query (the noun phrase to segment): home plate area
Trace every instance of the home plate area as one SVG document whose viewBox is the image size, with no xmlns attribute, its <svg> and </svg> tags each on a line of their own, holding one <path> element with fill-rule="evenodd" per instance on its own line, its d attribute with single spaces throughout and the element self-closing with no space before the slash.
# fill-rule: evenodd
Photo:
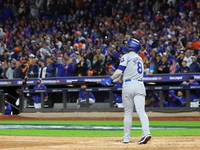
<svg viewBox="0 0 200 150">
<path fill-rule="evenodd" d="M 128 144 L 123 144 L 121 141 L 121 137 L 55 137 L 21 136 L 0 136 L 0 150 L 54 150 L 52 149 L 66 150 L 113 150 L 111 149 L 118 150 L 144 150 L 142 149 L 155 150 L 188 150 L 192 149 L 193 150 L 199 150 L 200 148 L 200 136 L 191 136 L 169 137 L 170 136 L 164 137 L 154 137 L 146 144 L 142 145 L 138 145 L 137 142 L 139 139 L 139 137 L 132 137 L 130 143 Z"/>
</svg>

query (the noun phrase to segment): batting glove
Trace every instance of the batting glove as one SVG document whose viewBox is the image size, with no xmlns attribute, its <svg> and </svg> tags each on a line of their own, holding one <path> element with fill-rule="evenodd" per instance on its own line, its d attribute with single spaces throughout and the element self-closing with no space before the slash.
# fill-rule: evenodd
<svg viewBox="0 0 200 150">
<path fill-rule="evenodd" d="M 113 80 L 110 76 L 108 79 L 102 81 L 101 84 L 104 86 L 111 86 Z"/>
</svg>

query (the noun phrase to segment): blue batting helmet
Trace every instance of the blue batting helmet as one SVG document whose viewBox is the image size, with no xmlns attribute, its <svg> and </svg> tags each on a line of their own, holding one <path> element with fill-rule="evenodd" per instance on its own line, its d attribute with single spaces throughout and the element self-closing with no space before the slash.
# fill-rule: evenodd
<svg viewBox="0 0 200 150">
<path fill-rule="evenodd" d="M 138 52 L 140 50 L 141 44 L 137 39 L 131 38 L 127 41 L 127 45 L 128 49 L 127 51 L 133 51 Z"/>
</svg>

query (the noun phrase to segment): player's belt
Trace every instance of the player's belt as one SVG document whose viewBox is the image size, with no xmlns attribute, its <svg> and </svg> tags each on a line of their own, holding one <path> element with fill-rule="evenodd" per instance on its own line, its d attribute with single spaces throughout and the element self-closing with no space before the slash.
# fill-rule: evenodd
<svg viewBox="0 0 200 150">
<path fill-rule="evenodd" d="M 125 82 L 136 81 L 142 82 L 144 80 L 136 80 L 126 79 Z"/>
</svg>

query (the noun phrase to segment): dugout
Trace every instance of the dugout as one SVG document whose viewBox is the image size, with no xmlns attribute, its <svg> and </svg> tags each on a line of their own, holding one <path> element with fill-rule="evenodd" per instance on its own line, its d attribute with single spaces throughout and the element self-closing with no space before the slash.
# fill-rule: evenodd
<svg viewBox="0 0 200 150">
<path fill-rule="evenodd" d="M 179 88 L 183 87 L 180 87 L 180 83 L 187 80 L 189 76 L 193 75 L 198 83 L 200 80 L 200 74 L 174 74 L 172 75 L 166 74 L 164 75 L 152 75 L 144 76 L 144 80 L 145 86 L 148 86 L 147 93 L 147 99 L 155 92 L 160 93 L 158 92 L 163 91 L 163 95 L 162 95 L 164 98 L 167 91 L 168 90 L 164 90 L 163 87 L 168 86 L 169 88 L 173 88 L 175 86 L 179 86 Z M 85 77 L 55 78 L 47 78 L 43 79 L 43 84 L 45 84 L 46 85 L 48 89 L 63 89 L 68 88 L 72 89 L 79 88 L 81 84 L 86 83 L 88 86 L 88 88 L 95 88 L 97 87 L 102 88 L 101 84 L 99 84 L 100 81 L 105 79 L 109 77 L 105 77 L 97 76 L 98 77 L 92 76 L 94 77 Z M 6 93 L 10 95 L 11 96 L 5 95 L 10 103 L 14 105 L 16 100 L 19 96 L 16 92 L 16 89 L 21 87 L 21 79 L 14 79 L 12 80 L 1 80 L 0 83 L 1 89 L 3 89 L 4 93 Z M 93 109 L 95 110 L 91 109 L 86 108 L 86 109 L 81 111 L 107 111 L 110 109 L 110 111 L 123 111 L 123 109 L 110 108 L 109 102 L 110 102 L 109 92 L 107 91 L 102 91 L 100 92 L 93 92 L 96 98 L 96 103 L 98 103 L 100 108 L 99 110 L 95 108 Z M 51 99 L 51 104 L 45 104 L 44 102 L 44 111 L 54 111 L 54 104 L 59 104 L 62 108 L 63 98 L 63 93 L 61 92 L 51 92 L 53 93 L 49 93 L 50 101 Z M 78 95 L 78 91 L 73 91 L 75 92 L 69 92 L 66 96 L 66 102 L 69 106 L 73 106 L 76 102 L 77 97 Z M 35 84 L 36 86 L 36 80 L 38 79 L 28 79 L 29 90 L 30 88 L 31 90 Z M 162 112 L 166 110 L 150 107 L 146 107 L 147 111 L 160 111 Z M 198 107 L 197 109 L 191 108 L 193 109 L 187 108 L 180 108 L 182 109 L 178 109 L 178 111 L 198 111 Z M 74 108 L 73 107 L 65 110 L 61 108 L 55 111 L 78 111 L 77 110 L 73 110 Z M 14 108 L 13 110 L 13 114 L 17 114 L 20 112 Z M 157 89 L 150 90 L 150 89 L 156 87 Z M 185 91 L 185 95 L 187 89 L 181 89 Z M 34 109 L 29 109 L 30 111 L 34 111 Z M 174 89 L 176 91 L 180 89 L 175 89 Z M 103 106 L 105 106 L 105 110 L 103 108 Z"/>
</svg>

